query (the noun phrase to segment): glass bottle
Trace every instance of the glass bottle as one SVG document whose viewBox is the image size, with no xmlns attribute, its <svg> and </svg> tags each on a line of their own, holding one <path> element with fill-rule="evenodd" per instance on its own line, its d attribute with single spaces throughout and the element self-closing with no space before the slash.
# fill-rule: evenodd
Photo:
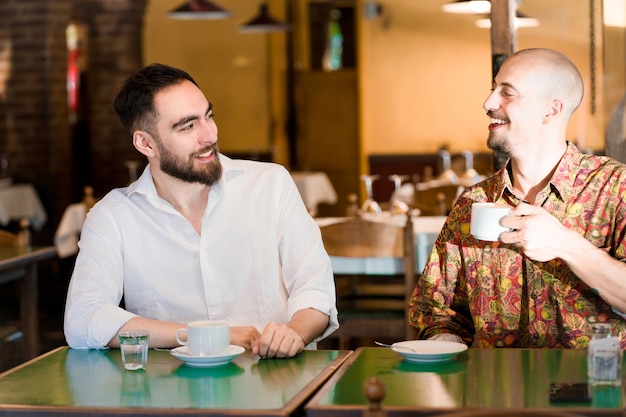
<svg viewBox="0 0 626 417">
<path fill-rule="evenodd" d="M 606 385 L 619 386 L 622 382 L 621 373 L 623 353 L 617 338 L 611 336 L 611 328 L 609 324 L 604 323 L 592 324 L 592 337 L 588 346 L 588 381 L 590 386 Z"/>
<path fill-rule="evenodd" d="M 331 71 L 338 70 L 342 68 L 343 37 L 341 27 L 339 23 L 341 12 L 337 9 L 332 9 L 330 12 L 329 20 L 327 28 L 327 35 L 326 46 L 322 62 L 322 66 L 325 71 Z"/>
</svg>

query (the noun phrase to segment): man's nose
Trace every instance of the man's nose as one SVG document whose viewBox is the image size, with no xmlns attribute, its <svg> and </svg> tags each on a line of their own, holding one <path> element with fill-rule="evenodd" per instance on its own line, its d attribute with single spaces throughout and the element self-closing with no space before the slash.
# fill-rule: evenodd
<svg viewBox="0 0 626 417">
<path fill-rule="evenodd" d="M 498 108 L 498 106 L 496 98 L 495 91 L 492 91 L 487 97 L 484 102 L 483 105 L 483 109 L 487 112 Z"/>
<path fill-rule="evenodd" d="M 203 124 L 202 134 L 201 136 L 201 140 L 206 143 L 211 143 L 211 144 L 216 142 L 218 137 L 218 129 L 216 124 L 212 118 L 210 119 L 206 119 Z"/>
</svg>

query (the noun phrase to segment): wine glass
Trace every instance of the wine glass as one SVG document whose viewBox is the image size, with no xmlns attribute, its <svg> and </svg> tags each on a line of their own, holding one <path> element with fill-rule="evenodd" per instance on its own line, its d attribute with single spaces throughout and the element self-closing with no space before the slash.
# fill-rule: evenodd
<svg viewBox="0 0 626 417">
<path fill-rule="evenodd" d="M 480 181 L 480 176 L 477 171 L 473 167 L 473 154 L 471 151 L 465 150 L 462 153 L 465 159 L 466 170 L 462 175 L 462 179 L 467 181 L 471 181 L 471 185 L 479 181 Z"/>
<path fill-rule="evenodd" d="M 373 190 L 372 185 L 374 181 L 379 179 L 381 177 L 378 175 L 361 175 L 361 180 L 363 180 L 365 184 L 366 192 L 367 197 L 363 204 L 362 209 L 362 213 L 369 213 L 378 215 L 382 215 L 382 210 L 379 204 L 374 200 L 373 195 Z"/>
<path fill-rule="evenodd" d="M 393 214 L 406 214 L 409 210 L 409 206 L 406 202 L 401 199 L 401 191 L 402 181 L 409 179 L 409 175 L 403 175 L 393 174 L 388 177 L 394 184 L 394 192 L 392 196 L 391 203 L 390 212 Z"/>
<path fill-rule="evenodd" d="M 447 182 L 454 184 L 458 184 L 458 176 L 451 167 L 451 157 L 449 152 L 445 149 L 441 149 L 438 153 L 441 158 L 443 171 L 439 176 L 438 179 Z"/>
</svg>

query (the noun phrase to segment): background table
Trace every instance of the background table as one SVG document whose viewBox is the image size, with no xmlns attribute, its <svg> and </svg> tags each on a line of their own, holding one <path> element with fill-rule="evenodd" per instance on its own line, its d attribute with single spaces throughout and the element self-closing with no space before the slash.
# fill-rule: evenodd
<svg viewBox="0 0 626 417">
<path fill-rule="evenodd" d="M 30 225 L 35 231 L 39 231 L 43 226 L 47 220 L 47 215 L 35 189 L 31 184 L 20 184 L 4 187 L 0 187 L 0 225 L 7 226 L 11 220 L 17 221 L 25 217 L 29 219 Z"/>
<path fill-rule="evenodd" d="M 309 172 L 304 171 L 300 172 L 293 172 L 292 177 L 296 185 L 307 208 L 312 215 L 317 215 L 317 208 L 320 203 L 324 203 L 333 204 L 337 203 L 337 194 L 327 174 L 323 172 Z"/>
<path fill-rule="evenodd" d="M 71 204 L 66 208 L 55 232 L 54 241 L 58 256 L 62 259 L 74 255 L 78 253 L 78 243 L 83 224 L 85 220 L 87 212 L 86 204 L 80 203 Z"/>
<path fill-rule="evenodd" d="M 20 318 L 22 330 L 24 337 L 26 359 L 32 358 L 39 354 L 39 327 L 38 290 L 38 262 L 47 259 L 53 258 L 56 254 L 54 246 L 21 248 L 0 246 L 0 284 L 12 281 L 19 280 L 20 296 Z"/>
<path fill-rule="evenodd" d="M 375 275 L 390 275 L 403 274 L 404 268 L 403 261 L 391 258 L 373 258 L 363 259 L 343 257 L 330 257 L 334 274 L 356 274 L 361 273 Z M 416 273 L 421 274 L 436 239 L 441 229 L 447 218 L 446 216 L 417 216 L 412 219 L 414 227 L 415 237 L 416 263 Z M 324 217 L 320 218 L 316 218 L 316 222 L 321 226 L 348 219 L 348 217 Z M 369 216 L 374 221 L 393 221 L 404 222 L 404 216 L 393 217 L 389 216 Z"/>
<path fill-rule="evenodd" d="M 349 355 L 350 351 L 305 351 L 291 359 L 261 359 L 247 351 L 226 365 L 213 368 L 190 368 L 166 351 L 149 350 L 147 369 L 143 371 L 124 371 L 119 350 L 77 350 L 63 347 L 41 356 L 23 366 L 8 371 L 0 376 L 0 416 L 13 415 L 17 412 L 63 416 L 124 415 L 227 415 L 288 416 L 302 411 L 304 404 L 312 395 L 339 367 Z"/>
<path fill-rule="evenodd" d="M 586 382 L 586 350 L 528 349 L 469 349 L 453 362 L 437 364 L 414 364 L 404 361 L 402 356 L 387 348 L 359 348 L 320 390 L 306 406 L 307 417 L 359 415 L 368 405 L 362 389 L 364 382 L 371 377 L 377 377 L 385 383 L 387 394 L 382 403 L 383 409 L 390 415 L 405 415 L 411 411 L 431 415 L 479 409 L 486 411 L 498 411 L 494 415 L 505 416 L 520 410 L 538 412 L 554 411 L 573 412 L 584 415 L 621 416 L 624 410 L 624 391 L 621 387 L 596 391 L 592 404 L 550 404 L 549 399 L 550 382 Z"/>
</svg>

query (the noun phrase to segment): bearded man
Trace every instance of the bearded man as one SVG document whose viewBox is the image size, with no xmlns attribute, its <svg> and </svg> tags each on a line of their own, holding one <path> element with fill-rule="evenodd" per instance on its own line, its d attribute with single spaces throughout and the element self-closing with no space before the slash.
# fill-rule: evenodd
<svg viewBox="0 0 626 417">
<path fill-rule="evenodd" d="M 149 330 L 151 347 L 169 348 L 177 346 L 176 331 L 194 320 L 226 320 L 231 327 L 231 344 L 242 346 L 263 357 L 291 357 L 338 328 L 334 282 L 330 260 L 324 249 L 319 228 L 309 214 L 288 171 L 277 164 L 230 159 L 218 151 L 218 131 L 213 114 L 213 108 L 191 76 L 184 71 L 161 64 L 152 64 L 129 76 L 114 99 L 114 109 L 137 150 L 147 158 L 148 164 L 138 180 L 126 187 L 112 190 L 90 210 L 83 226 L 76 263 L 68 290 L 64 326 L 67 343 L 74 348 L 119 347 L 118 332 L 129 329 Z"/>
</svg>

